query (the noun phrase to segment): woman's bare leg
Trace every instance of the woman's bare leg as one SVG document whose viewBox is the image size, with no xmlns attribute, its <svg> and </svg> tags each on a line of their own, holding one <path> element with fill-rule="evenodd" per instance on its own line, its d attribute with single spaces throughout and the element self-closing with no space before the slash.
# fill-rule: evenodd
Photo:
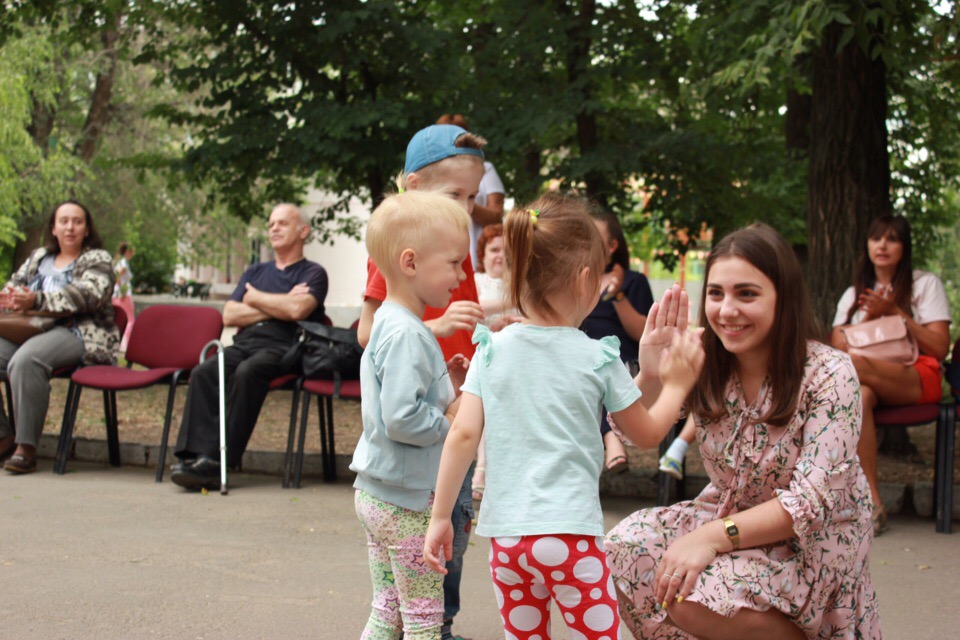
<svg viewBox="0 0 960 640">
<path fill-rule="evenodd" d="M 922 387 L 919 373 L 912 367 L 881 360 L 852 355 L 851 358 L 856 369 L 862 386 L 871 388 L 876 396 L 879 404 L 890 405 L 904 405 L 917 403 L 922 395 Z"/>
<path fill-rule="evenodd" d="M 873 504 L 882 506 L 882 501 L 880 497 L 878 483 L 878 444 L 876 428 L 873 412 L 878 403 L 876 396 L 870 387 L 862 386 L 863 414 L 861 433 L 857 450 L 861 466 L 867 479 L 872 496 Z"/>
<path fill-rule="evenodd" d="M 702 640 L 767 640 L 772 637 L 781 640 L 805 640 L 805 634 L 779 611 L 773 609 L 763 612 L 743 608 L 731 618 L 716 613 L 701 605 L 693 602 L 674 603 L 669 606 L 668 621 L 682 630 Z"/>
</svg>

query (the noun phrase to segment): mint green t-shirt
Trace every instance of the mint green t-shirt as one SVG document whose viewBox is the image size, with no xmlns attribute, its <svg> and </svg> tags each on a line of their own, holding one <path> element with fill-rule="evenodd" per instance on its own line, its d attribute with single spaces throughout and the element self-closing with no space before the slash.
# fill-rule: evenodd
<svg viewBox="0 0 960 640">
<path fill-rule="evenodd" d="M 604 533 L 598 486 L 604 455 L 598 424 L 603 404 L 613 413 L 629 407 L 641 394 L 619 357 L 619 342 L 614 336 L 595 341 L 576 328 L 514 324 L 495 334 L 478 324 L 473 338 L 478 347 L 462 389 L 482 399 L 486 440 L 486 485 L 476 533 L 489 537 L 562 533 L 599 536 Z"/>
</svg>

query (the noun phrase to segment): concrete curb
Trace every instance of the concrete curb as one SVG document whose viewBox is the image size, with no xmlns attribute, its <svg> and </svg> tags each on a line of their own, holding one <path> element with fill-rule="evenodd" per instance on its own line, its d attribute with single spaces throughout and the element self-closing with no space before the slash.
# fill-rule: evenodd
<svg viewBox="0 0 960 640">
<path fill-rule="evenodd" d="M 934 516 L 933 483 L 919 482 L 914 484 L 881 483 L 880 488 L 888 513 L 897 515 L 904 514 L 929 518 Z M 601 477 L 600 489 L 601 495 L 651 500 L 657 497 L 657 469 L 631 469 L 625 473 L 612 476 L 605 474 Z M 247 473 L 282 476 L 284 452 L 274 451 L 247 451 L 243 459 L 242 470 Z M 153 467 L 159 454 L 159 446 L 135 443 L 120 443 L 121 461 L 125 465 Z M 108 454 L 105 440 L 76 438 L 70 460 L 108 464 Z M 322 479 L 322 464 L 320 453 L 309 453 L 304 455 L 303 478 L 310 481 Z M 686 498 L 693 498 L 708 484 L 707 476 L 700 474 L 693 474 L 686 477 Z M 335 457 L 339 482 L 351 482 L 355 476 L 349 469 L 350 455 L 339 454 Z M 55 455 L 58 439 L 57 435 L 42 435 L 38 451 L 41 457 L 52 459 Z M 953 521 L 960 521 L 960 486 L 953 496 Z M 167 465 L 176 461 L 168 452 Z"/>
</svg>

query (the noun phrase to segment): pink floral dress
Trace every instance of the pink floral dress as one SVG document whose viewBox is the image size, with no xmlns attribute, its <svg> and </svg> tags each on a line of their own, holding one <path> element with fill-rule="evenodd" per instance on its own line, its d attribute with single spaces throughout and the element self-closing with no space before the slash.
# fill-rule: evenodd
<svg viewBox="0 0 960 640">
<path fill-rule="evenodd" d="M 779 543 L 721 554 L 703 571 L 689 599 L 729 618 L 742 608 L 764 611 L 776 607 L 813 639 L 881 638 L 878 604 L 867 562 L 872 541 L 871 498 L 856 452 L 861 423 L 860 383 L 848 355 L 811 341 L 796 414 L 786 427 L 769 426 L 757 420 L 768 408 L 770 400 L 766 383 L 753 406 L 748 406 L 736 378 L 727 386 L 727 415 L 718 421 L 704 422 L 696 417 L 699 449 L 711 482 L 696 499 L 671 506 L 638 511 L 621 522 L 606 537 L 606 547 L 620 596 L 622 616 L 638 639 L 685 639 L 691 637 L 665 622 L 666 611 L 656 611 L 653 578 L 658 563 L 672 541 L 707 523 L 776 498 L 793 519 L 795 537 Z"/>
</svg>

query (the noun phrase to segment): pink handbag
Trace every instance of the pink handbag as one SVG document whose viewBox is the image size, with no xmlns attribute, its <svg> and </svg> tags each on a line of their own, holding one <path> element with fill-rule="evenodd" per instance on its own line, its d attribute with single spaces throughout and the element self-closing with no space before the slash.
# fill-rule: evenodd
<svg viewBox="0 0 960 640">
<path fill-rule="evenodd" d="M 917 343 L 908 329 L 906 319 L 899 315 L 885 316 L 841 329 L 846 338 L 849 353 L 866 357 L 885 360 L 909 366 L 917 361 L 919 354 Z"/>
</svg>

